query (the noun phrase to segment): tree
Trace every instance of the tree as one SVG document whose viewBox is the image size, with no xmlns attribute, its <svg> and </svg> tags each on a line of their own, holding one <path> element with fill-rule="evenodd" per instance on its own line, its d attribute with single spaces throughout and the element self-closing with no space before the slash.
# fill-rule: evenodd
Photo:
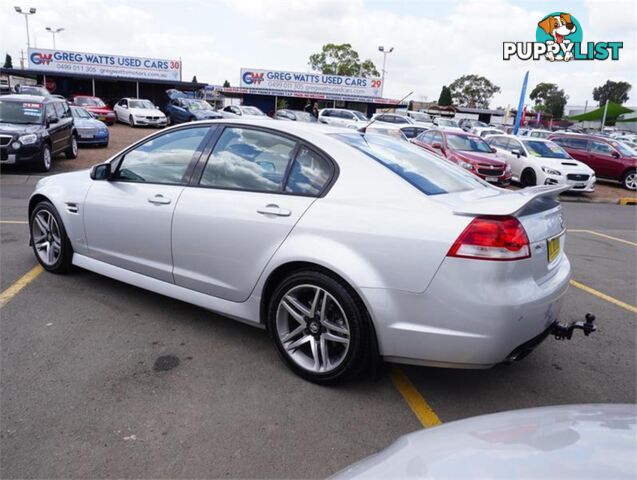
<svg viewBox="0 0 637 480">
<path fill-rule="evenodd" d="M 5 62 L 3 66 L 3 68 L 13 68 L 12 61 L 12 57 L 7 53 L 5 57 Z"/>
<path fill-rule="evenodd" d="M 324 74 L 368 77 L 376 77 L 380 75 L 373 62 L 369 59 L 361 61 L 358 53 L 347 43 L 338 45 L 330 43 L 323 45 L 321 52 L 314 54 L 309 57 L 309 61 L 311 68 Z"/>
<path fill-rule="evenodd" d="M 530 92 L 530 97 L 535 103 L 534 110 L 550 113 L 554 119 L 561 119 L 563 115 L 565 106 L 568 99 L 568 95 L 554 83 L 541 82 Z"/>
<path fill-rule="evenodd" d="M 625 103 L 629 98 L 628 93 L 632 87 L 630 83 L 622 81 L 617 82 L 609 80 L 607 80 L 605 84 L 593 89 L 593 96 L 594 100 L 598 101 L 600 106 L 603 106 L 607 100 L 619 104 Z"/>
<path fill-rule="evenodd" d="M 229 87 L 231 86 L 228 80 L 224 80 L 223 86 L 224 88 Z"/>
<path fill-rule="evenodd" d="M 194 75 L 191 81 L 193 83 L 198 83 L 196 75 Z"/>
<path fill-rule="evenodd" d="M 461 106 L 479 108 L 488 108 L 490 101 L 494 94 L 500 92 L 500 87 L 494 84 L 489 80 L 482 76 L 473 74 L 469 75 L 464 75 L 457 79 L 448 86 L 451 93 L 452 98 L 457 105 Z"/>
<path fill-rule="evenodd" d="M 450 90 L 448 86 L 443 86 L 438 100 L 438 105 L 441 106 L 448 106 L 452 105 L 452 95 Z"/>
</svg>

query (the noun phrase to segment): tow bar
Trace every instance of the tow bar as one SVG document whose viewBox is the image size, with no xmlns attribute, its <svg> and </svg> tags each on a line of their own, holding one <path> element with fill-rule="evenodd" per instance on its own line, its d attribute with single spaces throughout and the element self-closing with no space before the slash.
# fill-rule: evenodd
<svg viewBox="0 0 637 480">
<path fill-rule="evenodd" d="M 597 328 L 594 324 L 595 319 L 595 315 L 588 313 L 585 316 L 585 321 L 580 321 L 572 323 L 568 325 L 556 323 L 550 333 L 558 340 L 571 340 L 574 330 L 579 329 L 583 330 L 585 336 L 589 335 L 597 330 Z"/>
</svg>

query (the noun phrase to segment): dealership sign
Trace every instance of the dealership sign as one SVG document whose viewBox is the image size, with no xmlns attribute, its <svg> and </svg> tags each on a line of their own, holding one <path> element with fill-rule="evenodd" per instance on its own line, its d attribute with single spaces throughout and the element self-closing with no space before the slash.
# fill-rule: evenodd
<svg viewBox="0 0 637 480">
<path fill-rule="evenodd" d="M 31 48 L 28 52 L 28 61 L 29 69 L 50 73 L 65 74 L 81 74 L 114 77 L 140 78 L 158 80 L 172 80 L 179 81 L 181 77 L 181 61 L 173 60 L 99 54 L 91 53 Z"/>
<path fill-rule="evenodd" d="M 275 70 L 267 70 L 243 68 L 240 73 L 240 87 L 248 89 L 257 89 L 271 91 L 292 92 L 301 92 L 310 95 L 315 94 L 323 94 L 365 97 L 380 97 L 382 79 L 296 72 Z"/>
</svg>

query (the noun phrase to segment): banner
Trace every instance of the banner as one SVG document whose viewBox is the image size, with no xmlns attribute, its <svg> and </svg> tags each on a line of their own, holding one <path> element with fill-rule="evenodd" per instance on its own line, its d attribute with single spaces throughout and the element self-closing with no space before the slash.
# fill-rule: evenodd
<svg viewBox="0 0 637 480">
<path fill-rule="evenodd" d="M 181 77 L 181 62 L 177 60 L 159 59 L 68 51 L 32 48 L 28 49 L 28 63 L 29 69 L 52 74 L 78 74 L 115 77 L 179 81 Z"/>
<path fill-rule="evenodd" d="M 306 73 L 287 71 L 242 68 L 240 72 L 240 87 L 247 89 L 258 89 L 268 91 L 275 91 L 288 92 L 306 93 L 309 98 L 314 94 L 323 94 L 364 97 L 381 97 L 382 79 L 320 74 L 321 73 Z"/>
<path fill-rule="evenodd" d="M 529 71 L 527 71 L 525 75 L 521 91 L 517 112 L 514 126 L 513 135 L 517 135 L 520 127 L 520 123 L 522 116 L 522 112 L 524 105 L 524 101 L 526 96 L 527 84 L 528 86 Z"/>
</svg>

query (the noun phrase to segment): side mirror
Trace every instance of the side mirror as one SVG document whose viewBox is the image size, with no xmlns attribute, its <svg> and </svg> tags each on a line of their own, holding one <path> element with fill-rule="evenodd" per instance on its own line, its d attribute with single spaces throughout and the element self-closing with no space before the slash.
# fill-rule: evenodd
<svg viewBox="0 0 637 480">
<path fill-rule="evenodd" d="M 433 144 L 432 142 L 432 148 L 440 150 L 443 150 L 442 144 L 438 142 L 434 142 Z"/>
<path fill-rule="evenodd" d="M 90 173 L 90 178 L 93 180 L 110 180 L 112 176 L 111 165 L 110 163 L 102 163 L 104 164 L 99 164 L 92 167 Z"/>
<path fill-rule="evenodd" d="M 54 124 L 58 123 L 59 119 L 56 117 L 51 117 L 47 118 L 47 124 L 51 125 Z"/>
<path fill-rule="evenodd" d="M 491 147 L 491 152 L 493 153 L 497 153 L 497 150 L 493 147 Z"/>
<path fill-rule="evenodd" d="M 618 158 L 620 158 L 620 154 L 617 151 L 613 150 L 611 154 L 612 156 L 613 157 L 617 159 Z"/>
<path fill-rule="evenodd" d="M 519 159 L 519 157 L 524 156 L 521 150 L 519 149 L 514 149 L 510 152 L 514 155 L 516 155 Z"/>
<path fill-rule="evenodd" d="M 120 106 L 123 107 L 121 108 L 128 109 L 128 105 L 124 104 Z"/>
</svg>

